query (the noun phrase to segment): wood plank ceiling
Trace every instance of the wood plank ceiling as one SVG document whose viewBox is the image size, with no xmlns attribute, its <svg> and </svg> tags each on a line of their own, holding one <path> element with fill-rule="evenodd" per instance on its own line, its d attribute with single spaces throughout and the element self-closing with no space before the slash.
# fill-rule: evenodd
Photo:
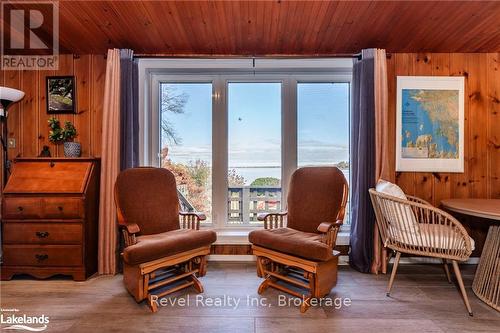
<svg viewBox="0 0 500 333">
<path fill-rule="evenodd" d="M 384 48 L 391 52 L 500 52 L 500 2 L 496 1 L 362 1 L 278 1 L 60 1 L 60 43 L 62 52 L 83 54 L 90 53 L 102 53 L 113 47 L 134 49 L 136 53 L 178 55 L 322 55 L 352 53 L 359 52 L 361 48 L 376 47 Z"/>
</svg>

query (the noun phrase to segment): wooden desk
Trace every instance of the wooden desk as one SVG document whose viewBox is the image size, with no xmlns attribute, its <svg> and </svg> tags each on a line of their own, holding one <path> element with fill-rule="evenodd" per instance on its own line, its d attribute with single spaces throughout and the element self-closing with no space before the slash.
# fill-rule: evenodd
<svg viewBox="0 0 500 333">
<path fill-rule="evenodd" d="M 99 178 L 99 160 L 94 158 L 18 158 L 13 165 L 13 169 L 2 196 L 2 233 L 3 263 L 0 274 L 1 280 L 10 280 L 14 274 L 28 274 L 40 278 L 45 278 L 58 274 L 72 275 L 74 280 L 83 281 L 97 271 L 97 253 Z"/>
<path fill-rule="evenodd" d="M 500 311 L 499 297 L 500 291 L 500 223 L 496 223 L 490 226 L 473 283 L 472 288 L 477 297 L 498 311 Z M 500 222 L 500 199 L 448 199 L 442 201 L 441 204 L 445 209 L 462 214 L 484 218 Z"/>
</svg>

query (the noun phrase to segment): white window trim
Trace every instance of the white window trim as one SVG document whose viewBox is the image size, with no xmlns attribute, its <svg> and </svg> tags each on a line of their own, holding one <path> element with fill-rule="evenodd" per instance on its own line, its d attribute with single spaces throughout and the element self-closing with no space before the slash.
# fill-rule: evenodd
<svg viewBox="0 0 500 333">
<path fill-rule="evenodd" d="M 226 87 L 229 82 L 282 82 L 282 120 L 281 124 L 282 146 L 282 209 L 286 209 L 286 198 L 288 182 L 292 173 L 297 168 L 297 114 L 296 103 L 297 83 L 308 82 L 351 82 L 352 74 L 352 60 L 335 58 L 323 59 L 245 59 L 139 59 L 140 165 L 159 166 L 159 126 L 153 126 L 155 119 L 159 119 L 158 109 L 159 97 L 159 82 L 212 82 L 213 103 L 212 108 L 212 227 L 217 231 L 219 238 L 217 244 L 235 244 L 248 243 L 247 233 L 256 228 L 251 226 L 227 226 L 227 206 L 228 124 Z M 339 244 L 348 242 L 348 234 L 344 228 L 339 236 Z"/>
</svg>

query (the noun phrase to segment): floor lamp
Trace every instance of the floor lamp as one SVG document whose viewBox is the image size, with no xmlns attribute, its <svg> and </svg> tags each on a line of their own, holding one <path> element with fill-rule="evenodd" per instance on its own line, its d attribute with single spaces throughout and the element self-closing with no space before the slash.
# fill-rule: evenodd
<svg viewBox="0 0 500 333">
<path fill-rule="evenodd" d="M 0 138 L 3 151 L 3 186 L 5 186 L 10 170 L 10 162 L 8 158 L 8 125 L 7 121 L 8 113 L 8 108 L 13 104 L 19 101 L 24 97 L 25 93 L 19 90 L 11 88 L 5 87 L 0 87 L 0 121 L 2 125 L 2 133 Z"/>
</svg>

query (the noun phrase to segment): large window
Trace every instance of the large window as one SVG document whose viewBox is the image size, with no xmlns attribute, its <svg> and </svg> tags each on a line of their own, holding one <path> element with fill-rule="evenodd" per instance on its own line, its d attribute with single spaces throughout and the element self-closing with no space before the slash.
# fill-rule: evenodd
<svg viewBox="0 0 500 333">
<path fill-rule="evenodd" d="M 181 208 L 187 211 L 198 211 L 206 213 L 209 222 L 212 215 L 212 146 L 211 133 L 212 105 L 212 83 L 170 83 L 162 82 L 159 88 L 160 95 L 159 110 L 160 119 L 159 123 L 160 143 L 160 166 L 168 169 L 174 173 L 176 179 Z"/>
<path fill-rule="evenodd" d="M 347 180 L 350 180 L 349 165 L 349 95 L 350 87 L 349 83 L 323 82 L 319 83 L 297 83 L 297 163 L 298 167 L 309 166 L 335 165 L 343 172 Z M 349 217 L 346 216 L 344 223 L 349 225 Z"/>
<path fill-rule="evenodd" d="M 144 126 L 141 138 L 143 150 L 141 154 L 144 164 L 166 167 L 176 175 L 180 205 L 183 210 L 205 212 L 208 218 L 205 225 L 221 229 L 247 230 L 261 223 L 257 219 L 257 213 L 286 210 L 287 185 L 294 170 L 300 166 L 337 165 L 349 180 L 349 111 L 350 71 L 341 74 L 315 69 L 309 73 L 303 67 L 298 73 L 284 69 L 275 72 L 267 69 L 261 73 L 232 69 L 220 70 L 220 61 L 209 63 L 218 69 L 205 68 L 201 70 L 195 66 L 184 72 L 182 68 L 175 68 L 170 73 L 164 68 L 157 72 L 145 70 Z"/>
<path fill-rule="evenodd" d="M 281 186 L 281 83 L 237 83 L 229 82 L 228 87 L 228 223 L 233 224 L 252 224 L 257 223 L 257 214 L 265 211 L 280 211 Z"/>
</svg>

